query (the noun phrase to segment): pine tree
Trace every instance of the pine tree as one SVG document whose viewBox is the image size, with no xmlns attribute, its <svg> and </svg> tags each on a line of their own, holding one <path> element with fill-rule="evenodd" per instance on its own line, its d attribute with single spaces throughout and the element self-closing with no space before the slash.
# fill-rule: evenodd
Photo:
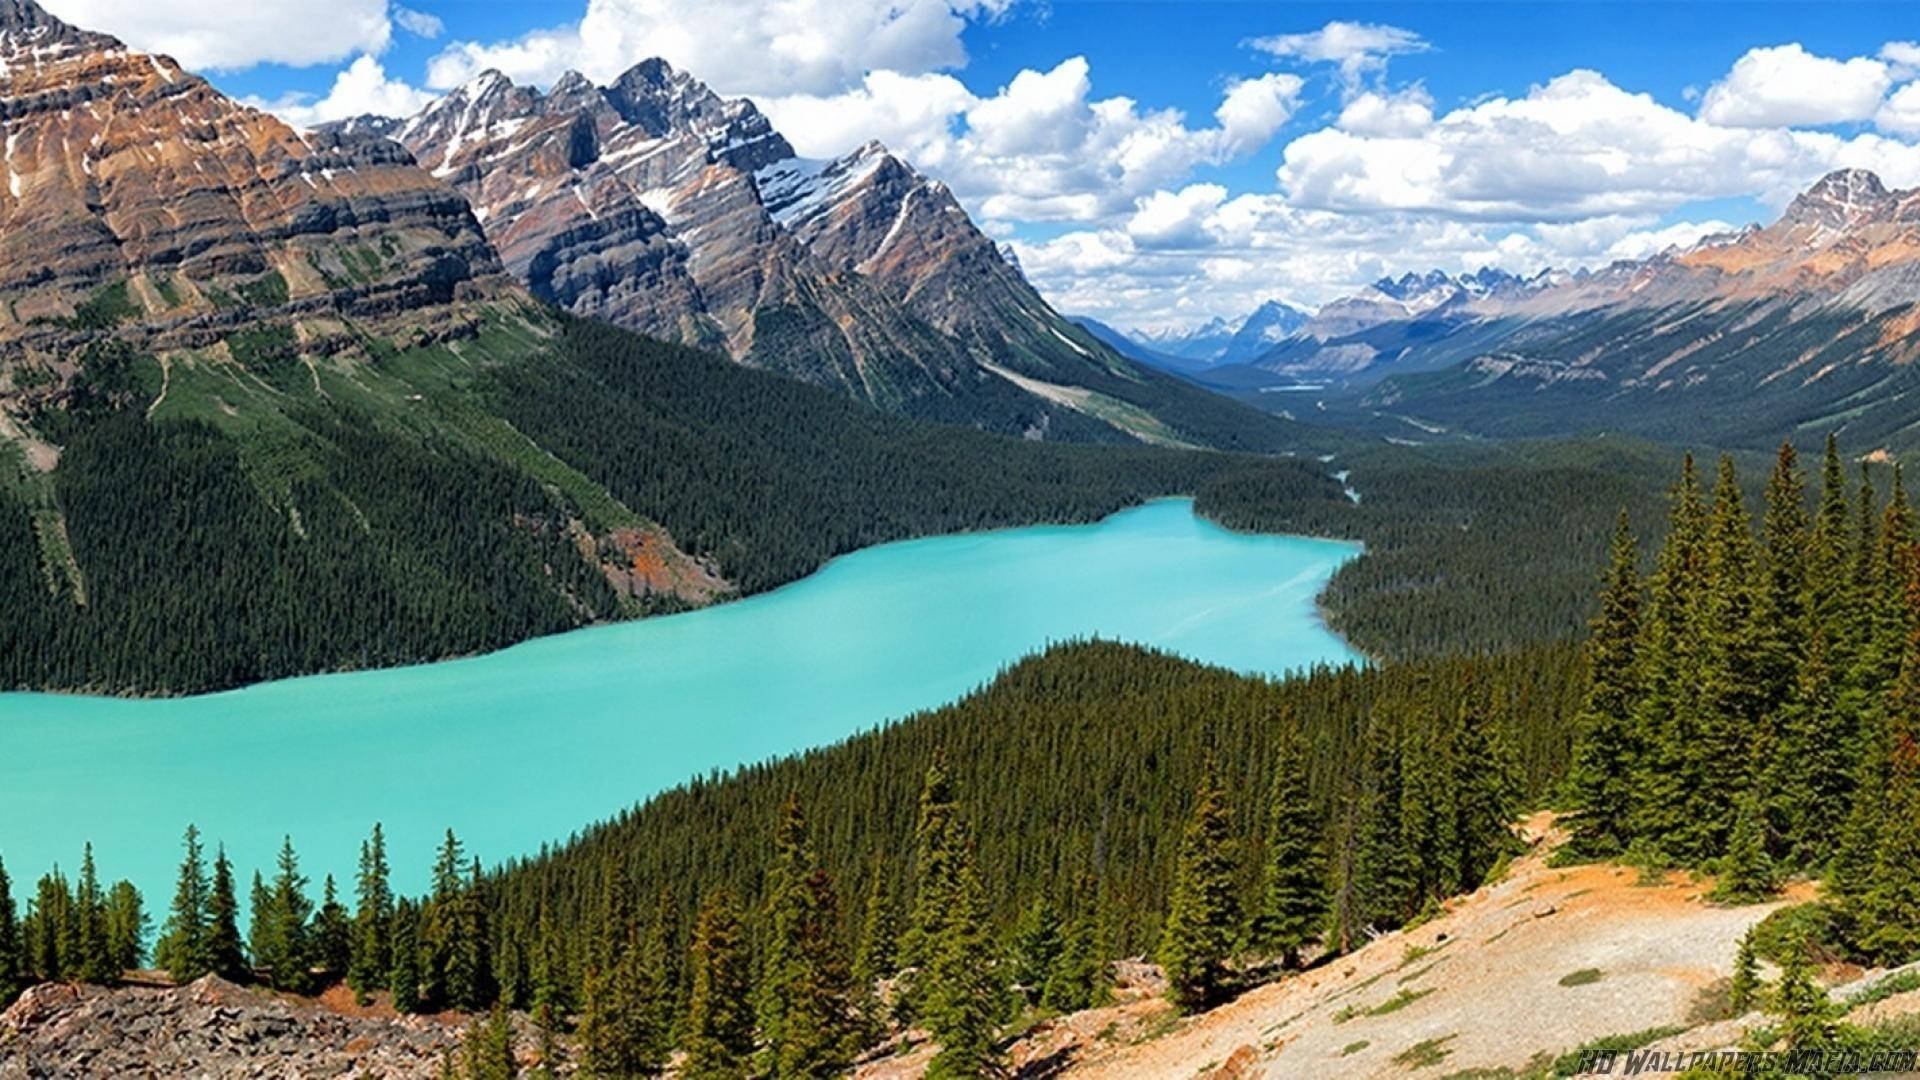
<svg viewBox="0 0 1920 1080">
<path fill-rule="evenodd" d="M 933 943 L 941 939 L 953 903 L 952 888 L 957 876 L 951 863 L 959 855 L 955 834 L 958 809 L 943 757 L 936 757 L 926 773 L 920 798 L 915 838 L 916 847 L 911 914 L 901 953 L 901 965 L 907 968 L 923 968 L 929 962 Z"/>
<path fill-rule="evenodd" d="M 758 998 L 761 1037 L 767 1046 L 772 1075 L 797 1078 L 832 1074 L 844 1066 L 843 1054 L 851 1031 L 847 965 L 837 942 L 837 905 L 826 873 L 817 867 L 809 842 L 805 816 L 796 798 L 790 796 L 782 807 L 774 861 L 767 879 L 766 923 L 769 928 Z"/>
<path fill-rule="evenodd" d="M 24 979 L 25 957 L 15 903 L 11 891 L 11 884 L 4 865 L 4 860 L 0 860 L 0 1000 L 9 1000 L 14 990 Z"/>
<path fill-rule="evenodd" d="M 1638 697 L 1641 587 L 1638 571 L 1638 549 L 1624 508 L 1619 515 L 1597 614 L 1586 646 L 1589 684 L 1578 726 L 1579 735 L 1567 781 L 1571 851 L 1594 859 L 1623 853 L 1632 838 L 1630 812 L 1634 804 L 1634 770 L 1642 752 L 1635 742 L 1634 707 Z"/>
<path fill-rule="evenodd" d="M 470 1025 L 463 1041 L 462 1055 L 464 1080 L 513 1080 L 519 1073 L 514 1048 L 514 1033 L 506 1011 L 502 1006 L 494 1004 L 484 1020 L 476 1019 Z"/>
<path fill-rule="evenodd" d="M 1708 527 L 1704 619 L 1698 628 L 1701 651 L 1698 721 L 1680 756 L 1686 784 L 1686 816 L 1672 839 L 1677 854 L 1699 860 L 1725 848 L 1734 827 L 1735 814 L 1725 794 L 1746 788 L 1755 738 L 1763 729 L 1767 704 L 1761 658 L 1755 547 L 1731 456 L 1722 456 Z"/>
<path fill-rule="evenodd" d="M 892 977 L 896 970 L 896 948 L 900 931 L 885 865 L 876 862 L 871 871 L 860 935 L 853 968 L 854 996 L 860 1020 L 859 1040 L 863 1046 L 881 1038 L 889 1026 L 889 1011 L 880 990 L 881 981 Z"/>
<path fill-rule="evenodd" d="M 1760 681 L 1758 711 L 1763 717 L 1780 709 L 1794 689 L 1796 671 L 1803 658 L 1808 628 L 1808 563 L 1809 525 L 1805 508 L 1805 483 L 1798 466 L 1797 451 L 1790 441 L 1782 441 L 1767 490 L 1762 525 L 1762 551 L 1765 567 L 1765 584 L 1759 607 L 1756 641 L 1759 652 L 1755 666 Z"/>
<path fill-rule="evenodd" d="M 144 940 L 149 924 L 139 892 L 131 882 L 123 880 L 114 884 L 107 894 L 105 925 L 109 968 L 116 973 L 139 968 L 145 955 Z"/>
<path fill-rule="evenodd" d="M 176 891 L 160 943 L 156 950 L 156 959 L 176 984 L 184 985 L 211 970 L 206 943 L 208 916 L 208 880 L 197 828 L 189 825 L 183 840 L 185 854 L 178 875 Z"/>
<path fill-rule="evenodd" d="M 644 1075 L 656 1072 L 666 1064 L 669 1032 L 656 1006 L 665 991 L 659 962 L 636 937 L 616 952 L 609 970 L 595 972 L 588 978 L 583 1016 L 579 1032 L 584 1066 L 589 1075 L 620 1077 Z"/>
<path fill-rule="evenodd" d="M 1062 938 L 1062 949 L 1041 995 L 1041 1006 L 1057 1013 L 1072 1013 L 1105 1004 L 1114 983 L 1108 959 L 1108 946 L 1100 928 L 1100 891 L 1090 876 L 1082 876 L 1074 891 L 1075 907 Z"/>
<path fill-rule="evenodd" d="M 206 969 L 230 981 L 241 981 L 251 977 L 251 970 L 244 951 L 238 926 L 239 907 L 232 864 L 221 846 L 217 850 L 212 881 L 207 897 L 205 913 L 204 960 Z"/>
<path fill-rule="evenodd" d="M 420 946 L 418 938 L 418 911 L 413 902 L 403 897 L 396 901 L 391 927 L 391 966 L 387 980 L 394 1009 L 402 1013 L 417 1012 L 423 1004 L 420 997 Z"/>
<path fill-rule="evenodd" d="M 1037 1003 L 1060 961 L 1064 948 L 1061 921 L 1057 910 L 1043 897 L 1039 897 L 1023 910 L 1013 929 L 1008 958 L 1008 970 L 1012 982 L 1029 1004 Z"/>
<path fill-rule="evenodd" d="M 449 968 L 457 962 L 454 953 L 458 902 L 464 890 L 462 875 L 465 865 L 464 850 L 453 830 L 448 829 L 437 855 L 432 874 L 432 885 L 429 899 L 421 906 L 419 932 L 421 951 L 419 994 L 423 1008 L 440 1008 L 450 1003 L 453 994 L 449 985 Z"/>
<path fill-rule="evenodd" d="M 117 977 L 119 971 L 113 967 L 110 946 L 107 935 L 105 897 L 99 883 L 92 848 L 89 842 L 84 848 L 80 874 L 76 884 L 74 914 L 76 934 L 77 975 L 83 982 L 105 983 Z"/>
<path fill-rule="evenodd" d="M 1681 478 L 1670 495 L 1669 528 L 1649 590 L 1649 603 L 1644 615 L 1642 640 L 1635 650 L 1640 662 L 1639 697 L 1635 710 L 1636 744 L 1640 752 L 1631 816 L 1633 837 L 1676 854 L 1671 845 L 1686 832 L 1690 777 L 1687 759 L 1697 724 L 1701 645 L 1695 624 L 1703 615 L 1706 540 L 1705 513 L 1693 458 L 1689 453 L 1684 460 Z"/>
<path fill-rule="evenodd" d="M 1268 805 L 1265 878 L 1262 902 L 1249 931 L 1250 944 L 1257 950 L 1280 954 L 1286 967 L 1297 967 L 1301 950 L 1318 938 L 1329 909 L 1324 825 L 1310 795 L 1307 760 L 1298 723 L 1290 716 L 1278 719 L 1281 731 L 1275 765 L 1275 779 Z"/>
<path fill-rule="evenodd" d="M 1773 869 L 1766 850 L 1765 801 L 1757 788 L 1750 788 L 1740 801 L 1736 820 L 1726 857 L 1722 860 L 1720 876 L 1711 894 L 1713 899 L 1724 903 L 1743 904 L 1761 902 L 1774 893 Z"/>
<path fill-rule="evenodd" d="M 356 889 L 357 904 L 353 924 L 352 950 L 347 979 L 360 1003 L 365 1004 L 371 991 L 386 984 L 391 965 L 390 941 L 393 900 L 381 824 L 376 822 L 367 841 L 362 843 Z"/>
<path fill-rule="evenodd" d="M 1863 952 L 1886 965 L 1900 965 L 1920 958 L 1920 736 L 1920 714 L 1902 712 L 1894 717 L 1885 804 L 1872 873 L 1857 907 L 1860 914 L 1859 939 Z"/>
<path fill-rule="evenodd" d="M 1201 1008 L 1215 1001 L 1229 983 L 1228 963 L 1238 922 L 1231 816 L 1230 808 L 1209 767 L 1199 790 L 1181 847 L 1158 957 L 1167 979 L 1169 998 L 1183 1009 Z"/>
<path fill-rule="evenodd" d="M 1780 980 L 1773 996 L 1771 1012 L 1782 1018 L 1780 1029 L 1788 1047 L 1796 1050 L 1823 1049 L 1834 1046 L 1836 1031 L 1833 1016 L 1833 1007 L 1826 992 L 1815 982 L 1809 947 L 1802 933 L 1789 934 Z"/>
<path fill-rule="evenodd" d="M 1750 930 L 1740 938 L 1734 970 L 1729 989 L 1729 1009 L 1734 1017 L 1744 1016 L 1757 1003 L 1761 989 L 1756 952 L 1752 931 Z"/>
<path fill-rule="evenodd" d="M 745 952 L 742 927 L 732 895 L 723 890 L 711 895 L 702 907 L 695 926 L 689 957 L 692 982 L 684 1041 L 686 1056 L 680 1073 L 687 1080 L 736 1080 L 749 1074 L 754 1049 L 751 962 Z"/>
<path fill-rule="evenodd" d="M 1817 869 L 1834 848 L 1834 838 L 1841 834 L 1856 772 L 1855 741 L 1844 719 L 1824 628 L 1815 623 L 1806 646 L 1791 701 L 1781 710 L 1776 751 L 1770 755 L 1763 773 L 1765 786 L 1772 796 L 1767 819 L 1777 828 L 1789 867 Z"/>
<path fill-rule="evenodd" d="M 313 957 L 323 968 L 330 978 L 344 977 L 350 965 L 351 945 L 351 923 L 345 907 L 339 902 L 333 876 L 329 873 L 324 879 L 322 901 L 315 915 L 313 930 Z"/>
<path fill-rule="evenodd" d="M 925 1026 L 941 1049 L 928 1064 L 927 1080 L 967 1080 L 996 1074 L 999 1062 L 993 1038 L 1004 1009 L 1002 986 L 986 924 L 986 902 L 962 828 L 956 828 L 955 842 L 963 845 L 952 865 L 957 879 L 950 890 L 955 906 L 934 949 L 927 976 Z"/>
<path fill-rule="evenodd" d="M 304 993 L 311 988 L 310 965 L 313 958 L 308 925 L 313 906 L 305 891 L 308 880 L 299 870 L 298 860 L 289 837 L 283 837 L 283 845 L 276 862 L 276 874 L 271 887 L 262 892 L 263 902 L 253 915 L 258 933 L 254 959 L 267 972 L 272 985 L 278 989 Z"/>
<path fill-rule="evenodd" d="M 492 979 L 491 934 L 488 925 L 484 878 L 479 860 L 474 858 L 467 881 L 452 898 L 447 940 L 444 944 L 446 963 L 443 985 L 446 1001 L 454 1006 L 470 1010 L 482 1009 L 491 1003 L 495 995 Z"/>
<path fill-rule="evenodd" d="M 72 892 L 59 869 L 56 865 L 52 871 L 39 879 L 28 917 L 28 942 L 30 966 L 38 978 L 45 981 L 57 981 L 71 976 L 77 963 L 72 944 Z"/>
</svg>

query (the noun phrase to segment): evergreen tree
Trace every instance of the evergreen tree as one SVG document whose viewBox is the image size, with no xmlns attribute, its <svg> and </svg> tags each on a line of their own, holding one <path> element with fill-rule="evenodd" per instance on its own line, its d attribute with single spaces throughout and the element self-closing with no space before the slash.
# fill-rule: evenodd
<svg viewBox="0 0 1920 1080">
<path fill-rule="evenodd" d="M 1586 857 L 1607 857 L 1623 852 L 1632 838 L 1630 812 L 1634 804 L 1634 771 L 1642 753 L 1635 740 L 1634 706 L 1638 696 L 1641 587 L 1638 571 L 1638 550 L 1624 508 L 1619 515 L 1597 614 L 1586 646 L 1589 684 L 1579 723 L 1579 734 L 1568 779 L 1570 849 Z"/>
<path fill-rule="evenodd" d="M 751 962 L 745 952 L 742 927 L 732 895 L 723 890 L 708 897 L 696 921 L 689 958 L 692 981 L 684 1043 L 686 1055 L 680 1074 L 688 1080 L 737 1080 L 748 1075 L 754 1050 Z"/>
<path fill-rule="evenodd" d="M 879 988 L 880 981 L 893 977 L 896 970 L 896 948 L 900 932 L 899 923 L 884 864 L 876 861 L 871 870 L 859 940 L 853 969 L 854 995 L 861 1023 L 858 1034 L 863 1045 L 883 1037 L 889 1024 L 888 1008 Z"/>
<path fill-rule="evenodd" d="M 381 824 L 375 822 L 369 839 L 362 843 L 356 887 L 356 905 L 352 934 L 352 950 L 347 979 L 359 1002 L 364 1004 L 372 990 L 385 985 L 391 966 L 390 941 L 393 900 Z"/>
<path fill-rule="evenodd" d="M 1753 758 L 1753 740 L 1763 729 L 1767 705 L 1761 647 L 1755 546 L 1731 456 L 1722 456 L 1708 525 L 1704 617 L 1697 630 L 1701 647 L 1698 720 L 1680 755 L 1686 785 L 1685 819 L 1671 837 L 1676 853 L 1699 860 L 1725 848 L 1736 822 L 1726 793 L 1746 789 Z"/>
<path fill-rule="evenodd" d="M 1758 1001 L 1761 988 L 1753 934 L 1750 929 L 1741 939 L 1737 950 L 1734 970 L 1729 989 L 1729 1008 L 1733 1016 L 1739 1017 L 1751 1010 Z"/>
<path fill-rule="evenodd" d="M 1825 628 L 1816 623 L 1811 630 L 1790 702 L 1781 710 L 1776 747 L 1763 769 L 1764 784 L 1772 796 L 1767 818 L 1778 833 L 1788 866 L 1811 869 L 1820 867 L 1834 849 L 1834 840 L 1842 831 L 1854 782 L 1856 743 L 1842 712 L 1840 689 L 1830 658 Z"/>
<path fill-rule="evenodd" d="M 189 824 L 183 839 L 185 854 L 178 874 L 176 890 L 161 940 L 156 949 L 156 958 L 175 983 L 184 985 L 211 970 L 207 944 L 208 906 L 208 880 L 197 828 Z"/>
<path fill-rule="evenodd" d="M 241 981 L 251 977 L 251 970 L 244 951 L 238 926 L 239 910 L 233 868 L 222 847 L 217 849 L 212 882 L 207 897 L 205 912 L 204 960 L 207 970 L 231 981 Z"/>
<path fill-rule="evenodd" d="M 1771 1012 L 1782 1018 L 1780 1028 L 1788 1048 L 1798 1050 L 1831 1048 L 1834 1044 L 1836 1033 L 1833 1007 L 1826 992 L 1815 980 L 1808 944 L 1803 934 L 1796 932 L 1788 936 L 1780 981 L 1774 993 Z"/>
<path fill-rule="evenodd" d="M 73 906 L 72 892 L 57 866 L 39 879 L 28 917 L 28 943 L 31 967 L 38 978 L 45 981 L 57 981 L 71 976 L 77 961 L 73 954 L 71 910 Z"/>
<path fill-rule="evenodd" d="M 24 979 L 25 957 L 15 903 L 12 895 L 10 880 L 5 869 L 4 860 L 0 860 L 0 1000 L 10 1000 L 14 990 Z"/>
<path fill-rule="evenodd" d="M 901 952 L 902 967 L 923 968 L 928 964 L 935 943 L 941 940 L 954 900 L 952 892 L 957 876 L 953 862 L 960 854 L 956 835 L 959 808 L 949 780 L 943 756 L 936 756 L 924 779 L 915 834 L 915 858 L 911 915 Z"/>
<path fill-rule="evenodd" d="M 487 920 L 485 884 L 479 859 L 472 860 L 469 878 L 451 900 L 451 913 L 447 923 L 448 938 L 444 943 L 446 966 L 442 985 L 448 1003 L 460 1008 L 477 1011 L 491 1003 L 495 995 L 490 951 L 491 935 Z"/>
<path fill-rule="evenodd" d="M 1706 531 L 1704 506 L 1692 456 L 1685 456 L 1681 478 L 1670 495 L 1669 527 L 1650 586 L 1641 642 L 1636 651 L 1641 666 L 1639 699 L 1635 711 L 1636 742 L 1641 756 L 1632 805 L 1632 834 L 1638 839 L 1677 855 L 1676 842 L 1688 832 L 1689 747 L 1696 736 L 1701 646 L 1695 625 L 1704 612 Z"/>
<path fill-rule="evenodd" d="M 1160 963 L 1166 972 L 1169 998 L 1183 1009 L 1203 1008 L 1217 999 L 1229 981 L 1228 963 L 1238 922 L 1231 812 L 1209 768 L 1198 792 L 1180 850 L 1170 904 L 1159 950 Z"/>
<path fill-rule="evenodd" d="M 847 965 L 837 940 L 837 905 L 826 873 L 816 866 L 808 838 L 806 820 L 797 800 L 790 795 L 783 805 L 776 837 L 774 862 L 767 879 L 766 923 L 769 928 L 763 962 L 758 1004 L 761 1037 L 766 1044 L 773 1076 L 800 1078 L 839 1072 L 851 1030 Z"/>
<path fill-rule="evenodd" d="M 470 1025 L 463 1041 L 462 1055 L 464 1080 L 514 1080 L 519 1074 L 514 1048 L 514 1032 L 506 1011 L 501 1005 L 494 1004 L 484 1020 L 476 1019 Z"/>
<path fill-rule="evenodd" d="M 1035 899 L 1022 913 L 1013 930 L 1008 959 L 1008 969 L 1012 982 L 1029 1004 L 1038 1002 L 1061 959 L 1064 948 L 1061 923 L 1058 912 L 1043 896 Z"/>
<path fill-rule="evenodd" d="M 1758 714 L 1766 717 L 1782 707 L 1795 687 L 1796 670 L 1803 659 L 1809 620 L 1808 567 L 1809 524 L 1805 508 L 1805 483 L 1798 466 L 1797 451 L 1790 441 L 1783 441 L 1767 488 L 1762 523 L 1762 551 L 1765 567 L 1765 584 L 1759 607 L 1756 642 L 1759 653 L 1755 666 L 1760 680 Z"/>
<path fill-rule="evenodd" d="M 258 894 L 264 901 L 253 913 L 254 922 L 266 924 L 256 927 L 255 962 L 268 971 L 269 980 L 275 988 L 304 994 L 311 988 L 310 966 L 313 958 L 309 922 L 313 906 L 305 891 L 308 880 L 299 870 L 298 860 L 289 837 L 283 837 L 283 845 L 276 862 L 276 873 L 271 887 Z"/>
<path fill-rule="evenodd" d="M 1873 869 L 1857 907 L 1860 914 L 1859 939 L 1863 952 L 1886 965 L 1900 965 L 1920 958 L 1920 737 L 1920 715 L 1902 710 L 1894 719 L 1889 748 L 1890 762 Z M 1920 663 L 1919 656 L 1908 664 L 1910 669 Z"/>
<path fill-rule="evenodd" d="M 1770 897 L 1774 891 L 1773 869 L 1766 850 L 1765 802 L 1757 789 L 1750 788 L 1740 801 L 1735 825 L 1726 857 L 1721 861 L 1721 874 L 1711 894 L 1713 899 L 1726 903 L 1740 904 L 1755 903 Z"/>
<path fill-rule="evenodd" d="M 986 901 L 961 827 L 956 826 L 955 842 L 963 845 L 951 864 L 957 877 L 950 890 L 955 906 L 934 949 L 927 976 L 925 1025 L 941 1049 L 928 1064 L 927 1080 L 966 1080 L 995 1074 L 999 1063 L 993 1038 L 1004 1009 L 1000 978 L 986 924 Z"/>
<path fill-rule="evenodd" d="M 351 923 L 345 907 L 339 902 L 333 876 L 329 873 L 324 879 L 322 901 L 315 915 L 313 930 L 313 957 L 327 973 L 330 978 L 343 978 L 349 968 L 351 951 Z"/>
<path fill-rule="evenodd" d="M 1045 1008 L 1058 1013 L 1067 1013 L 1096 1007 L 1107 1002 L 1111 985 L 1110 969 L 1097 915 L 1083 910 L 1069 921 L 1063 936 L 1062 952 L 1043 989 L 1040 1003 Z"/>
<path fill-rule="evenodd" d="M 76 940 L 77 976 L 85 982 L 105 983 L 117 977 L 119 971 L 113 967 L 111 949 L 107 934 L 105 897 L 99 883 L 92 848 L 89 842 L 84 848 L 80 874 L 76 884 L 73 914 Z"/>
<path fill-rule="evenodd" d="M 1298 724 L 1290 715 L 1278 721 L 1282 728 L 1275 764 L 1275 780 L 1268 807 L 1265 880 L 1262 901 L 1250 928 L 1250 944 L 1257 950 L 1280 954 L 1286 967 L 1297 967 L 1302 949 L 1318 938 L 1329 909 L 1325 839 L 1326 831 L 1313 802 L 1308 782 L 1308 765 Z"/>
<path fill-rule="evenodd" d="M 413 902 L 403 897 L 396 900 L 391 927 L 391 966 L 387 981 L 394 1009 L 402 1013 L 417 1012 L 423 1004 L 420 998 L 420 947 L 418 937 L 418 911 Z"/>
<path fill-rule="evenodd" d="M 149 922 L 144 910 L 141 896 L 131 882 L 123 880 L 115 883 L 107 894 L 105 926 L 109 969 L 117 973 L 139 968 L 145 956 L 144 942 Z M 0 891 L 4 891 L 4 880 L 0 878 Z"/>
<path fill-rule="evenodd" d="M 464 888 L 461 874 L 465 867 L 464 849 L 452 829 L 447 829 L 433 868 L 430 897 L 421 907 L 419 932 L 421 951 L 419 994 L 423 1007 L 437 1009 L 449 1004 L 452 995 L 449 985 L 449 968 L 459 962 L 454 955 L 457 911 Z"/>
<path fill-rule="evenodd" d="M 639 1076 L 658 1072 L 667 1061 L 668 1031 L 657 1006 L 665 990 L 660 974 L 660 958 L 651 955 L 637 938 L 616 951 L 610 970 L 592 972 L 588 979 L 579 1034 L 585 1068 L 589 1075 L 617 1077 Z"/>
</svg>

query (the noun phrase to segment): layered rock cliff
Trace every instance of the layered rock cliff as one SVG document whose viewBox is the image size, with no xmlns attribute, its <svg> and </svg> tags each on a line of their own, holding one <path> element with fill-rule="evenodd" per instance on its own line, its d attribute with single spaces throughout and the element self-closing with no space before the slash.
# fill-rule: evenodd
<svg viewBox="0 0 1920 1080">
<path fill-rule="evenodd" d="M 28 0 L 0 0 L 0 123 L 5 124 L 0 193 L 0 351 L 54 358 L 88 336 L 108 331 L 135 342 L 207 344 L 228 328 L 273 311 L 393 316 L 504 284 L 497 261 L 463 200 L 414 166 L 410 155 L 395 144 L 296 132 L 273 116 L 239 105 L 165 57 L 135 52 L 108 36 L 66 26 Z"/>
</svg>

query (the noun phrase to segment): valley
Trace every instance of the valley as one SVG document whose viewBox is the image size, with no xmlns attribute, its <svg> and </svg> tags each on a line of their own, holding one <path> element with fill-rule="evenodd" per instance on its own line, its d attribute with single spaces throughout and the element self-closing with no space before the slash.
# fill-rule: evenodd
<svg viewBox="0 0 1920 1080">
<path fill-rule="evenodd" d="M 1534 23 L 1612 18 L 1579 4 L 1507 11 L 1513 41 L 1469 42 L 1422 11 L 1280 33 L 1299 13 L 1253 5 L 1134 6 L 1155 54 L 1096 92 L 1087 54 L 1027 68 L 1030 43 L 1095 39 L 1084 6 L 722 3 L 690 31 L 676 5 L 593 0 L 565 26 L 514 5 L 333 11 L 293 32 L 275 4 L 184 33 L 196 13 L 74 0 L 0 0 L 0 958 L 0 1078 L 144 1074 L 725 1080 L 1351 1077 L 1538 1080 L 1579 1073 L 1585 1051 L 1910 1052 L 1920 1025 L 1920 521 L 1907 489 L 1920 286 L 1920 45 L 1880 37 L 1846 62 L 1760 45 L 1711 73 L 1708 19 L 1653 68 L 1694 82 L 1629 94 L 1594 69 L 1543 72 Z M 1659 31 L 1554 32 L 1570 56 L 1631 35 L 1653 57 Z M 1779 1057 L 1747 1062 L 1761 1080 L 1848 1073 Z"/>
</svg>

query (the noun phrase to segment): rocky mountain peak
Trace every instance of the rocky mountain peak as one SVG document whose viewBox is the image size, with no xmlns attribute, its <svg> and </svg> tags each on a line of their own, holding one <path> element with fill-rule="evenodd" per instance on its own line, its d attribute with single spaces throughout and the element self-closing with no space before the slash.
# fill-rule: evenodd
<svg viewBox="0 0 1920 1080">
<path fill-rule="evenodd" d="M 0 0 L 0 54 L 17 50 L 63 46 L 79 49 L 104 49 L 121 47 L 121 43 L 108 35 L 75 28 L 49 13 L 33 0 Z"/>
<path fill-rule="evenodd" d="M 1841 169 L 1829 173 L 1792 201 L 1781 220 L 1785 225 L 1808 225 L 1831 229 L 1844 229 L 1866 222 L 1884 219 L 1898 203 L 1897 197 L 1888 191 L 1875 173 L 1862 169 Z"/>
</svg>

